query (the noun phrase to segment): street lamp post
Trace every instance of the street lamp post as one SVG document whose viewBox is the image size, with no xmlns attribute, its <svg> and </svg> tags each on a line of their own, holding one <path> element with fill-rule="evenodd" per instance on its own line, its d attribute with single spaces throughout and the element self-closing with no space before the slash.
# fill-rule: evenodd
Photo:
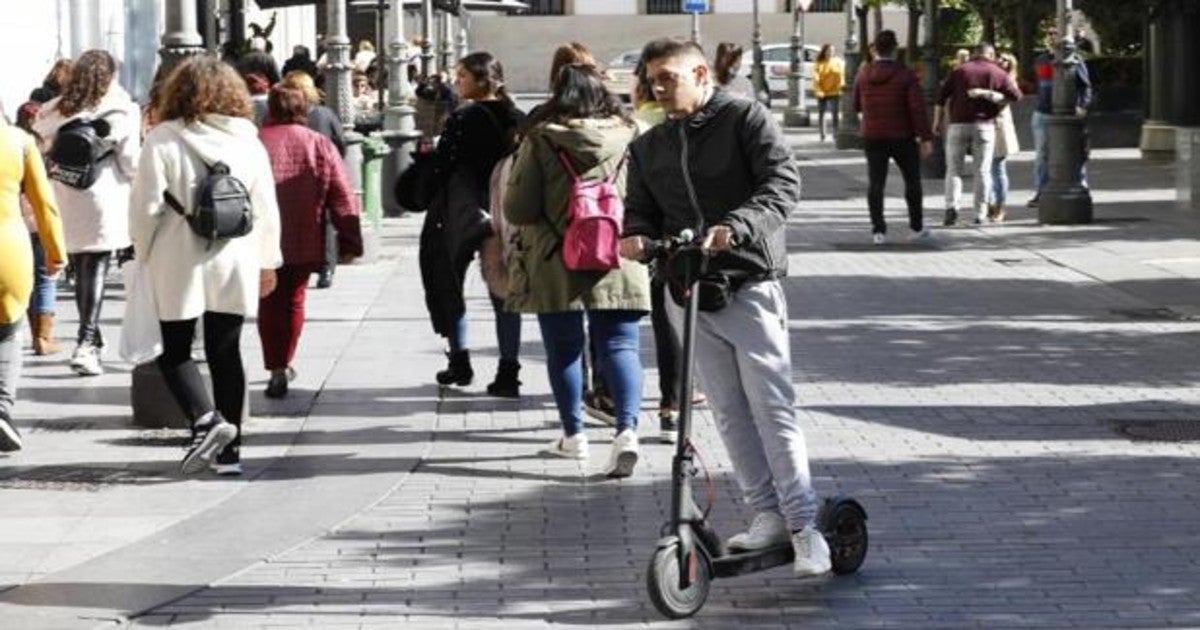
<svg viewBox="0 0 1200 630">
<path fill-rule="evenodd" d="M 187 58 L 204 52 L 202 39 L 197 29 L 197 15 L 193 3 L 182 0 L 171 0 L 165 4 L 165 30 L 161 38 L 161 68 L 159 76 L 165 78 L 173 68 Z"/>
<path fill-rule="evenodd" d="M 384 162 L 383 181 L 383 191 L 394 190 L 394 183 L 411 164 L 411 152 L 422 135 L 416 127 L 415 91 L 408 79 L 408 63 L 413 53 L 405 38 L 403 2 L 396 0 L 389 3 L 387 16 L 391 31 L 387 49 L 388 85 L 387 106 L 384 119 L 384 130 L 381 136 L 388 144 L 391 150 Z M 387 214 L 398 214 L 403 211 L 396 202 L 393 195 L 382 195 L 384 208 Z"/>
<path fill-rule="evenodd" d="M 434 55 L 432 39 L 434 14 L 432 0 L 423 0 L 422 5 L 422 14 L 421 27 L 422 31 L 421 44 L 421 76 L 428 78 L 433 74 L 434 70 L 433 64 L 434 60 Z"/>
<path fill-rule="evenodd" d="M 454 53 L 452 41 L 451 14 L 448 12 L 443 11 L 440 16 L 438 44 L 439 56 L 439 67 L 449 74 L 453 66 L 452 59 Z"/>
<path fill-rule="evenodd" d="M 347 4 L 339 1 L 326 2 L 327 16 L 327 30 L 326 43 L 329 62 L 326 67 L 325 76 L 326 93 L 329 107 L 337 116 L 344 130 L 346 149 L 344 160 L 347 174 L 362 202 L 362 136 L 354 131 L 355 110 L 351 82 L 352 77 L 351 44 L 347 29 Z"/>
<path fill-rule="evenodd" d="M 860 149 L 859 126 L 858 115 L 855 109 L 852 94 L 841 98 L 841 117 L 835 137 L 835 145 L 837 149 Z M 858 65 L 859 47 L 856 8 L 856 0 L 846 0 L 845 4 L 846 16 L 847 36 L 844 53 L 845 61 L 845 79 L 852 92 Z"/>
<path fill-rule="evenodd" d="M 765 106 L 770 107 L 770 95 L 765 73 L 765 68 L 763 62 L 762 35 L 759 0 L 753 0 L 753 36 L 752 43 L 753 51 L 751 75 L 751 80 L 756 99 Z"/>
<path fill-rule="evenodd" d="M 805 16 L 808 1 L 804 0 L 792 0 L 796 4 L 793 8 L 793 31 L 790 48 L 790 70 L 788 80 L 788 106 L 784 113 L 784 126 L 789 127 L 809 126 L 811 121 L 807 105 L 803 55 Z"/>
<path fill-rule="evenodd" d="M 698 11 L 691 11 L 691 41 L 697 44 L 701 44 L 700 33 L 700 20 Z"/>
<path fill-rule="evenodd" d="M 1072 0 L 1057 0 L 1059 39 L 1056 43 L 1055 70 L 1052 97 L 1052 115 L 1047 117 L 1047 134 L 1048 180 L 1039 197 L 1039 222 L 1046 224 L 1068 224 L 1091 223 L 1093 214 L 1093 206 L 1090 192 L 1084 184 L 1082 170 L 1085 157 L 1085 119 L 1077 113 L 1076 68 L 1082 61 L 1078 56 L 1068 17 L 1072 10 Z"/>
<path fill-rule="evenodd" d="M 933 114 L 934 108 L 940 83 L 939 68 L 937 16 L 940 9 L 940 0 L 926 0 L 923 19 L 925 23 L 925 38 L 923 46 L 924 83 L 923 87 L 928 116 Z M 925 178 L 940 179 L 944 177 L 946 168 L 944 139 L 939 133 L 933 140 L 933 150 L 923 163 L 922 173 Z"/>
</svg>

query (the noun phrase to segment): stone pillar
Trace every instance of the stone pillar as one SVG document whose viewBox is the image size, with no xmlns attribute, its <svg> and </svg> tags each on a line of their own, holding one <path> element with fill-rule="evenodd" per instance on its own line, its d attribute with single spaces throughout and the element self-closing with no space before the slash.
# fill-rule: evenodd
<svg viewBox="0 0 1200 630">
<path fill-rule="evenodd" d="M 790 70 L 788 80 L 788 106 L 784 113 L 783 124 L 788 127 L 810 126 L 811 122 L 807 104 L 803 53 L 805 12 L 797 1 L 793 13 L 793 31 L 790 44 Z"/>
<path fill-rule="evenodd" d="M 93 25 L 99 18 L 94 12 L 95 4 L 94 0 L 71 0 L 69 8 L 70 12 L 70 54 L 72 58 L 78 58 L 81 53 L 94 47 L 91 35 Z"/>
<path fill-rule="evenodd" d="M 844 50 L 846 83 L 849 88 L 841 100 L 841 115 L 840 125 L 835 135 L 835 145 L 837 149 L 861 149 L 861 141 L 859 137 L 859 125 L 858 114 L 855 110 L 853 102 L 853 87 L 857 71 L 859 55 L 859 47 L 856 8 L 857 0 L 846 0 L 845 5 L 847 25 L 847 37 Z"/>
<path fill-rule="evenodd" d="M 400 2 L 391 2 L 388 9 L 387 20 L 391 31 L 387 49 L 388 85 L 388 105 L 385 111 L 383 138 L 392 150 L 383 164 L 383 190 L 384 210 L 386 215 L 397 215 L 404 212 L 391 193 L 398 178 L 411 164 L 411 153 L 422 134 L 416 127 L 415 92 L 408 79 L 407 64 L 413 53 L 405 38 L 404 11 Z"/>
<path fill-rule="evenodd" d="M 1092 222 L 1093 209 L 1091 196 L 1082 179 L 1082 170 L 1086 157 L 1086 136 L 1085 119 L 1076 113 L 1077 93 L 1075 77 L 1077 65 L 1082 62 L 1077 53 L 1069 18 L 1072 8 L 1072 0 L 1057 0 L 1059 39 L 1056 46 L 1056 52 L 1052 114 L 1047 117 L 1047 151 L 1049 178 L 1044 190 L 1040 192 L 1038 212 L 1040 222 L 1046 224 L 1078 224 Z"/>
<path fill-rule="evenodd" d="M 355 190 L 361 204 L 363 195 L 362 184 L 362 136 L 353 131 L 355 112 L 352 93 L 352 76 L 351 45 L 347 30 L 347 6 L 345 2 L 336 0 L 326 2 L 327 18 L 325 43 L 327 48 L 328 63 L 325 70 L 325 80 L 327 104 L 337 116 L 345 131 L 346 154 L 344 160 L 347 174 Z"/>
<path fill-rule="evenodd" d="M 923 16 L 925 36 L 923 46 L 924 81 L 923 88 L 928 116 L 932 117 L 941 81 L 938 50 L 940 46 L 937 25 L 940 8 L 940 0 L 926 0 L 925 11 Z M 923 178 L 938 179 L 944 178 L 946 167 L 944 138 L 939 133 L 934 139 L 931 154 L 922 161 L 922 174 Z"/>
</svg>

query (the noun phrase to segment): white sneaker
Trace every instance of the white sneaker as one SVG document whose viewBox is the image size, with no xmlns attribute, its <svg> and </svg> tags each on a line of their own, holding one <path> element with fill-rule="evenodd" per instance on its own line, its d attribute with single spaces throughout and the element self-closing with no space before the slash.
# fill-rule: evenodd
<svg viewBox="0 0 1200 630">
<path fill-rule="evenodd" d="M 639 443 L 636 431 L 631 429 L 625 429 L 618 433 L 613 442 L 608 463 L 605 469 L 606 476 L 610 478 L 622 478 L 631 476 L 639 456 Z"/>
<path fill-rule="evenodd" d="M 103 373 L 100 360 L 99 349 L 95 346 L 88 344 L 80 344 L 75 350 L 70 361 L 70 368 L 80 376 L 92 376 L 99 375 Z"/>
<path fill-rule="evenodd" d="M 886 235 L 883 233 L 875 232 L 872 237 L 873 244 L 877 246 L 882 245 L 886 243 Z"/>
<path fill-rule="evenodd" d="M 750 551 L 763 549 L 787 542 L 790 536 L 790 532 L 783 516 L 778 511 L 758 512 L 747 531 L 733 536 L 728 540 L 727 547 L 732 551 Z"/>
<path fill-rule="evenodd" d="M 586 434 L 582 431 L 572 436 L 559 436 L 542 452 L 569 459 L 584 460 L 588 458 L 589 454 L 589 449 L 588 440 Z"/>
<path fill-rule="evenodd" d="M 791 540 L 795 553 L 795 558 L 793 570 L 795 575 L 800 577 L 820 575 L 829 572 L 832 568 L 830 548 L 823 536 L 813 525 L 809 525 L 791 536 Z"/>
<path fill-rule="evenodd" d="M 911 233 L 910 240 L 913 241 L 918 242 L 930 240 L 932 237 L 932 232 L 929 228 L 925 228 L 919 231 L 912 231 Z"/>
</svg>

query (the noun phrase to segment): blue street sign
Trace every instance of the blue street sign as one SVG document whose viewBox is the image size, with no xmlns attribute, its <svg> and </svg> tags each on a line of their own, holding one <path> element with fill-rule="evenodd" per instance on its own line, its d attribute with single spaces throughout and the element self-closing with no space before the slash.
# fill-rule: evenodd
<svg viewBox="0 0 1200 630">
<path fill-rule="evenodd" d="M 686 13 L 708 13 L 708 0 L 682 0 L 683 6 L 683 11 Z"/>
</svg>

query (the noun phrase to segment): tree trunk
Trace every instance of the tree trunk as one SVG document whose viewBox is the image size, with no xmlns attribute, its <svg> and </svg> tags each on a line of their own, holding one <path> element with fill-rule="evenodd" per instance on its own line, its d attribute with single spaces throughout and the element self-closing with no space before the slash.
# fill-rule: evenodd
<svg viewBox="0 0 1200 630">
<path fill-rule="evenodd" d="M 874 36 L 878 36 L 881 31 L 884 30 L 883 21 L 882 8 L 881 4 L 876 4 L 873 8 Z"/>
<path fill-rule="evenodd" d="M 997 36 L 996 27 L 996 17 L 993 9 L 990 9 L 981 16 L 982 20 L 983 29 L 982 42 L 995 44 Z"/>
<path fill-rule="evenodd" d="M 919 5 L 910 2 L 908 8 L 908 31 L 906 44 L 907 64 L 912 68 L 921 58 L 919 47 L 919 32 L 923 12 Z"/>
<path fill-rule="evenodd" d="M 1019 76 L 1027 78 L 1031 77 L 1034 73 L 1034 53 L 1037 23 L 1037 14 L 1027 2 L 1023 2 L 1016 10 L 1016 35 L 1018 64 L 1020 69 Z"/>
</svg>

